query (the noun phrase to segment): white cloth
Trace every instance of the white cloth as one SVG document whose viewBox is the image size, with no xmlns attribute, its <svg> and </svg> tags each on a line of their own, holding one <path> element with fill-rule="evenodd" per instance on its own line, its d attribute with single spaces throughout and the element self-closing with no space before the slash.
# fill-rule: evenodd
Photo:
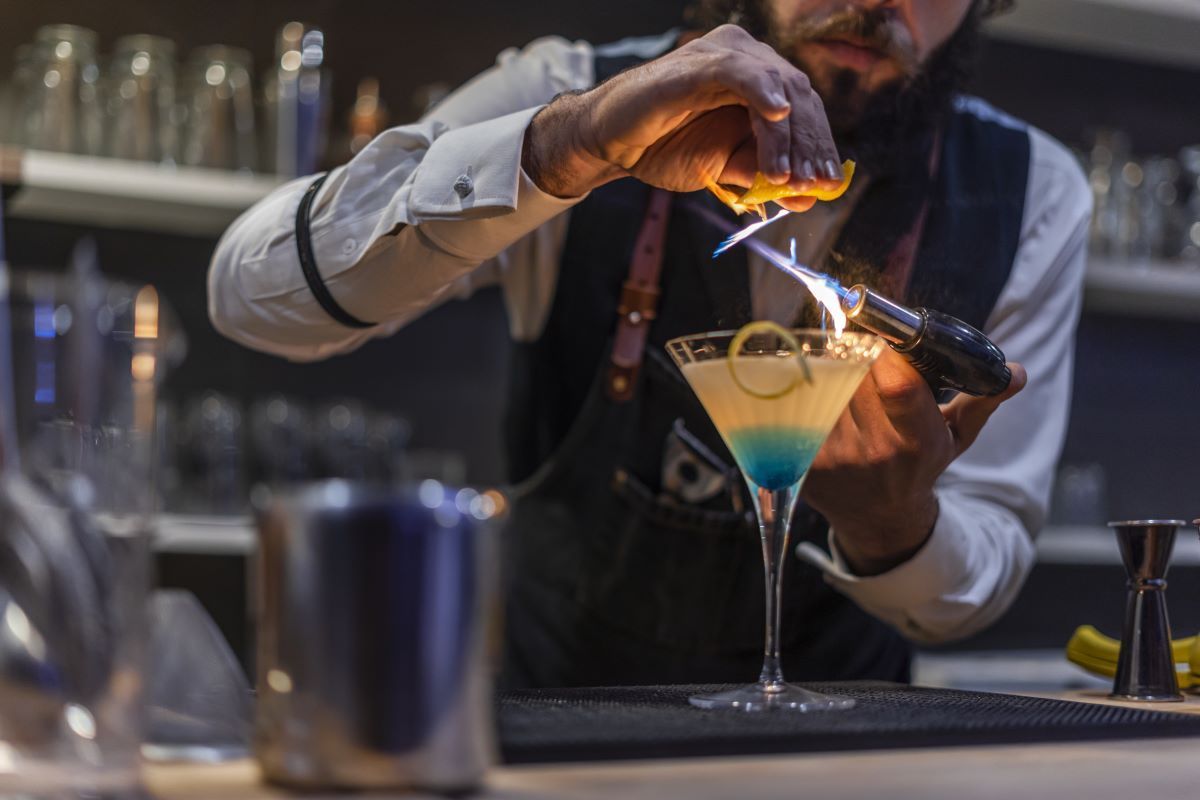
<svg viewBox="0 0 1200 800">
<path fill-rule="evenodd" d="M 331 172 L 314 205 L 312 231 L 316 261 L 333 296 L 354 316 L 379 323 L 367 330 L 349 330 L 332 321 L 314 300 L 298 266 L 293 235 L 294 214 L 309 178 L 284 185 L 241 216 L 221 238 L 209 272 L 209 314 L 219 331 L 250 347 L 304 362 L 355 349 L 369 338 L 386 336 L 436 305 L 492 283 L 502 285 L 512 334 L 518 341 L 537 338 L 551 305 L 570 209 L 577 200 L 554 198 L 539 190 L 520 168 L 524 132 L 534 113 L 561 92 L 589 88 L 593 82 L 593 47 L 548 37 L 500 55 L 498 63 L 451 95 L 419 122 L 385 131 L 346 165 Z M 972 448 L 949 467 L 936 484 L 941 513 L 930 539 L 912 559 L 877 577 L 852 576 L 831 542 L 832 556 L 810 547 L 800 554 L 823 569 L 828 580 L 863 607 L 917 641 L 931 642 L 969 635 L 997 618 L 1013 600 L 1034 560 L 1033 538 L 1044 522 L 1054 467 L 1063 442 L 1070 398 L 1074 333 L 1079 313 L 1091 195 L 1085 179 L 1067 150 L 1040 131 L 1030 129 L 1031 161 L 1021 239 L 1014 266 L 984 330 L 1009 358 L 1024 363 L 1030 378 L 1026 389 L 996 412 Z M 756 316 L 786 317 L 804 293 L 751 255 L 751 289 Z M 801 258 L 815 258 L 841 220 L 818 204 L 822 210 L 789 217 L 767 232 L 777 243 L 796 235 Z M 1019 126 L 979 101 L 962 100 L 962 109 Z M 660 53 L 668 40 L 642 40 L 638 46 Z M 453 186 L 465 175 L 473 190 L 461 198 Z"/>
</svg>

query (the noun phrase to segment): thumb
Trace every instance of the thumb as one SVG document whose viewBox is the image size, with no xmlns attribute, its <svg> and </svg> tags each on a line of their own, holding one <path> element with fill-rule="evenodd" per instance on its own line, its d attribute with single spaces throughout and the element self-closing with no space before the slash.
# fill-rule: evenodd
<svg viewBox="0 0 1200 800">
<path fill-rule="evenodd" d="M 775 202 L 780 206 L 789 210 L 795 213 L 802 213 L 811 209 L 816 204 L 817 199 L 813 197 L 796 196 L 789 198 L 781 198 Z"/>
<path fill-rule="evenodd" d="M 1027 383 L 1027 374 L 1023 366 L 1015 362 L 1009 362 L 1008 366 L 1011 372 L 1011 381 L 1004 391 L 994 396 L 978 397 L 960 394 L 940 408 L 954 440 L 955 458 L 970 447 L 989 418 L 1001 404 L 1021 391 Z"/>
</svg>

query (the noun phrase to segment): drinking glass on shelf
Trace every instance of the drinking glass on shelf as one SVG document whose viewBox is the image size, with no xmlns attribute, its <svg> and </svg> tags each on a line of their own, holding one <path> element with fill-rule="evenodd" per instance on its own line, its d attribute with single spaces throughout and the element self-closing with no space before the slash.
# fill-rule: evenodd
<svg viewBox="0 0 1200 800">
<path fill-rule="evenodd" d="M 412 432 L 410 423 L 402 417 L 383 413 L 370 414 L 368 421 L 367 446 L 369 457 L 369 478 L 385 483 L 392 483 L 399 480 L 404 470 L 406 451 Z"/>
<path fill-rule="evenodd" d="M 187 403 L 182 419 L 178 436 L 181 490 L 184 510 L 194 513 L 224 515 L 241 513 L 249 503 L 244 476 L 244 464 L 242 439 L 243 425 L 241 408 L 234 398 L 209 391 Z"/>
<path fill-rule="evenodd" d="M 186 90 L 189 96 L 182 159 L 184 164 L 242 171 L 252 171 L 257 167 L 254 109 L 250 72 L 251 56 L 246 50 L 219 45 L 195 49 L 186 68 Z"/>
<path fill-rule="evenodd" d="M 344 398 L 330 401 L 320 407 L 317 411 L 314 423 L 316 472 L 321 477 L 367 480 L 372 477 L 369 470 L 370 456 L 368 447 L 369 431 L 367 411 L 359 401 Z"/>
<path fill-rule="evenodd" d="M 23 44 L 14 49 L 13 68 L 10 80 L 3 89 L 3 98 L 0 102 L 0 143 L 19 145 L 23 143 L 24 133 L 24 117 L 26 100 L 33 78 L 33 47 L 29 44 Z"/>
<path fill-rule="evenodd" d="M 100 72 L 96 58 L 96 32 L 75 25 L 47 25 L 38 30 L 32 56 L 31 80 L 24 98 L 22 141 L 27 147 L 44 150 L 98 155 L 102 145 L 103 122 L 99 91 Z"/>
<path fill-rule="evenodd" d="M 254 463 L 254 480 L 263 481 L 272 486 L 296 484 L 312 477 L 311 438 L 311 416 L 297 400 L 280 395 L 272 395 L 256 401 L 251 410 L 251 427 L 250 431 L 251 451 Z"/>
<path fill-rule="evenodd" d="M 1124 132 L 1101 127 L 1091 134 L 1091 142 L 1088 152 L 1088 172 L 1094 200 L 1094 211 L 1091 229 L 1091 250 L 1097 254 L 1109 254 L 1113 249 L 1119 237 L 1121 214 L 1127 192 L 1121 174 L 1122 168 L 1128 160 L 1130 146 L 1128 137 Z"/>
<path fill-rule="evenodd" d="M 1115 256 L 1136 264 L 1144 263 L 1150 254 L 1149 241 L 1145 234 L 1142 215 L 1140 210 L 1145 174 L 1141 164 L 1136 160 L 1130 159 L 1122 164 L 1116 165 L 1113 196 L 1116 225 L 1110 245 L 1110 252 Z"/>
<path fill-rule="evenodd" d="M 331 78 L 325 64 L 325 36 L 321 29 L 293 21 L 282 26 L 277 36 L 274 66 L 264 78 L 264 112 L 268 134 L 264 139 L 264 168 L 272 168 L 276 174 L 292 177 L 314 173 L 325 154 L 329 122 Z"/>
<path fill-rule="evenodd" d="M 113 157 L 158 162 L 175 162 L 177 155 L 177 137 L 175 120 L 176 84 L 173 42 L 162 37 L 140 34 L 123 37 L 117 41 L 114 55 L 110 63 L 108 90 L 109 98 L 105 154 Z"/>
<path fill-rule="evenodd" d="M 1183 177 L 1181 182 L 1184 192 L 1183 199 L 1185 203 L 1179 241 L 1180 255 L 1190 267 L 1200 267 L 1200 144 L 1181 149 L 1179 157 Z"/>
<path fill-rule="evenodd" d="M 1141 163 L 1143 182 L 1137 200 L 1141 236 L 1143 241 L 1140 249 L 1154 259 L 1174 259 L 1179 253 L 1179 230 L 1183 223 L 1183 211 L 1179 201 L 1180 165 L 1175 159 L 1161 156 L 1145 158 Z"/>
<path fill-rule="evenodd" d="M 1061 465 L 1056 472 L 1049 515 L 1051 524 L 1061 525 L 1101 527 L 1111 518 L 1108 509 L 1108 497 L 1106 472 L 1102 465 L 1095 463 L 1066 464 Z"/>
</svg>

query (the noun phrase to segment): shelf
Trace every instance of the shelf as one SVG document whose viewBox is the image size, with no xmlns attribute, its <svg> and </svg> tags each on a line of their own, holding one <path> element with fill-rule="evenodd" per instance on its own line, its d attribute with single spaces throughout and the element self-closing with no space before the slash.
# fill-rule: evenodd
<svg viewBox="0 0 1200 800">
<path fill-rule="evenodd" d="M 158 519 L 155 529 L 155 551 L 161 553 L 239 556 L 250 555 L 255 549 L 257 536 L 253 520 L 245 516 L 215 516 L 163 514 Z M 1037 561 L 1044 564 L 1092 565 L 1120 565 L 1120 558 L 1114 534 L 1107 527 L 1051 525 L 1045 528 L 1037 539 Z M 1172 561 L 1175 566 L 1200 566 L 1200 539 L 1192 535 L 1179 535 L 1176 540 Z"/>
<path fill-rule="evenodd" d="M 280 185 L 282 180 L 274 176 L 238 174 L 220 170 L 184 167 L 172 168 L 146 163 L 0 147 L 0 183 L 19 187 L 5 210 L 13 217 L 216 238 L 242 212 Z M 1090 311 L 1165 318 L 1200 320 L 1200 267 L 1156 261 L 1143 265 L 1093 258 L 1085 279 L 1085 308 Z M 1197 17 L 1200 21 L 1200 0 L 1196 0 Z M 1086 0 L 1109 3 L 1116 0 Z"/>
<path fill-rule="evenodd" d="M 1045 528 L 1037 539 L 1037 562 L 1044 564 L 1085 565 L 1121 565 L 1121 560 L 1115 535 L 1109 528 L 1101 526 L 1082 526 L 1050 525 Z M 1200 566 L 1200 540 L 1195 535 L 1194 529 L 1181 529 L 1177 534 L 1170 565 L 1191 567 Z"/>
<path fill-rule="evenodd" d="M 1134 316 L 1186 320 L 1200 320 L 1200 265 L 1166 262 L 1131 263 L 1094 257 L 1089 264 L 1084 283 L 1084 307 L 1088 311 Z"/>
<path fill-rule="evenodd" d="M 1060 49 L 1188 68 L 1200 68 L 1200 3 L 1195 0 L 1030 0 L 1018 3 L 1013 11 L 988 22 L 984 29 L 995 38 Z"/>
<path fill-rule="evenodd" d="M 48 152 L 0 148 L 0 182 L 18 187 L 5 212 L 16 218 L 30 219 L 201 236 L 218 236 L 240 213 L 283 182 L 275 176 L 243 174 L 214 169 L 164 166 L 148 163 Z"/>
<path fill-rule="evenodd" d="M 256 548 L 256 531 L 253 520 L 247 516 L 221 516 L 162 514 L 156 520 L 154 538 L 154 550 L 159 553 L 206 555 L 245 556 L 251 554 Z"/>
</svg>

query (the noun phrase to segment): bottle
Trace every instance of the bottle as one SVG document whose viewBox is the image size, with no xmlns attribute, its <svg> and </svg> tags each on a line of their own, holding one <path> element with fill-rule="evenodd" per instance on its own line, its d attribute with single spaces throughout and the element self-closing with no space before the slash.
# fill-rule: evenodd
<svg viewBox="0 0 1200 800">
<path fill-rule="evenodd" d="M 387 109 L 379 95 L 379 82 L 377 78 L 368 77 L 361 80 L 358 85 L 356 100 L 349 115 L 349 147 L 350 155 L 357 154 L 387 126 Z"/>
<path fill-rule="evenodd" d="M 325 38 L 322 30 L 299 22 L 289 22 L 282 27 L 277 39 L 275 68 L 268 77 L 265 103 L 273 148 L 272 159 L 276 173 L 287 178 L 314 173 L 326 150 L 329 114 L 331 78 L 324 66 L 325 54 Z"/>
</svg>

